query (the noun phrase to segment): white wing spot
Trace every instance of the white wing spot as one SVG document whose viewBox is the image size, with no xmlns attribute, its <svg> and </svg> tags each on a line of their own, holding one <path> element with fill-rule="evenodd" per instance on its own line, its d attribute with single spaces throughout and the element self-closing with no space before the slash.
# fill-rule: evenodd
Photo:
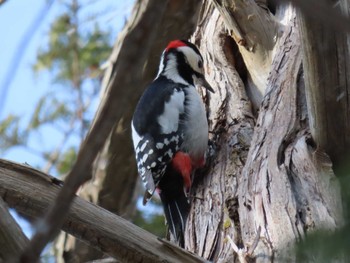
<svg viewBox="0 0 350 263">
<path fill-rule="evenodd" d="M 142 145 L 140 148 L 141 152 L 143 152 L 147 145 L 149 141 L 147 139 Z"/>
<path fill-rule="evenodd" d="M 148 154 L 145 154 L 144 156 L 143 154 L 142 161 L 144 164 L 146 160 L 147 160 L 148 156 Z"/>
<path fill-rule="evenodd" d="M 152 155 L 154 151 L 152 150 L 154 149 L 150 149 L 148 153 L 150 155 L 151 153 Z"/>
<path fill-rule="evenodd" d="M 142 167 L 141 170 L 141 175 L 144 175 L 146 171 L 145 167 Z"/>
<path fill-rule="evenodd" d="M 164 153 L 166 154 L 170 157 L 174 156 L 173 155 L 173 152 L 171 150 L 170 148 L 167 152 Z"/>
<path fill-rule="evenodd" d="M 156 162 L 153 162 L 151 165 L 152 169 L 153 168 L 156 166 Z"/>
<path fill-rule="evenodd" d="M 171 142 L 174 142 L 178 143 L 179 141 L 179 136 L 174 136 L 171 138 Z"/>
<path fill-rule="evenodd" d="M 157 149 L 162 149 L 164 146 L 164 144 L 162 143 L 157 143 L 156 146 Z"/>
<path fill-rule="evenodd" d="M 168 139 L 166 137 L 164 140 L 164 144 L 167 145 L 170 143 Z"/>
</svg>

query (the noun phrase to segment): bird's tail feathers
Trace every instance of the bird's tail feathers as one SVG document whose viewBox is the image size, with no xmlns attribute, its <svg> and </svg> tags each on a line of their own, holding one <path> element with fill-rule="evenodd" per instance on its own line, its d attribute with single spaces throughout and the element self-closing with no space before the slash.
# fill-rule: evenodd
<svg viewBox="0 0 350 263">
<path fill-rule="evenodd" d="M 162 202 L 167 223 L 170 231 L 176 242 L 179 246 L 184 247 L 184 233 L 186 225 L 186 222 L 190 207 L 188 200 L 184 192 L 179 195 L 174 199 L 169 199 L 163 196 L 162 197 L 162 192 L 160 195 Z"/>
</svg>

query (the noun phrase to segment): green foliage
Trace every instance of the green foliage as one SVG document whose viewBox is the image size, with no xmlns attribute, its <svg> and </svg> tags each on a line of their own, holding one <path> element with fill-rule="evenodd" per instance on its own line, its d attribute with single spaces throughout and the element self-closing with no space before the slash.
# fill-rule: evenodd
<svg viewBox="0 0 350 263">
<path fill-rule="evenodd" d="M 57 166 L 57 170 L 60 174 L 64 174 L 68 173 L 76 160 L 77 156 L 77 152 L 76 148 L 72 147 L 71 147 L 63 153 L 60 157 L 56 166 Z"/>
<path fill-rule="evenodd" d="M 61 102 L 55 97 L 50 96 L 50 94 L 41 98 L 37 104 L 35 108 L 30 122 L 27 128 L 28 131 L 36 129 L 40 127 L 41 125 L 55 122 L 59 120 L 67 120 L 72 113 L 67 109 L 66 105 Z"/>
<path fill-rule="evenodd" d="M 27 136 L 26 132 L 20 129 L 20 119 L 18 116 L 10 115 L 1 122 L 0 123 L 0 151 L 4 151 L 14 146 L 22 145 L 26 144 L 28 134 Z"/>
<path fill-rule="evenodd" d="M 84 34 L 80 32 L 77 20 L 72 14 L 66 13 L 58 17 L 52 25 L 49 35 L 48 47 L 39 49 L 37 57 L 37 61 L 33 66 L 34 71 L 38 72 L 42 70 L 48 70 L 54 72 L 54 81 L 65 84 L 69 81 L 76 88 L 80 85 L 83 80 L 87 78 L 97 78 L 101 73 L 99 67 L 101 63 L 107 59 L 111 51 L 111 46 L 109 43 L 110 34 L 106 31 L 101 30 L 98 24 L 95 25 L 93 30 Z"/>
</svg>

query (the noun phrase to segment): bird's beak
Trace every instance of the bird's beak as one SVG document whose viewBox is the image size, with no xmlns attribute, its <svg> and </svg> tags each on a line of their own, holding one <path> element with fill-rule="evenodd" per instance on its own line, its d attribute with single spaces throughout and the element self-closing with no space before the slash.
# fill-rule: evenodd
<svg viewBox="0 0 350 263">
<path fill-rule="evenodd" d="M 203 87 L 210 91 L 210 92 L 215 93 L 213 89 L 203 76 L 199 77 L 194 77 L 194 83 L 196 86 Z"/>
</svg>

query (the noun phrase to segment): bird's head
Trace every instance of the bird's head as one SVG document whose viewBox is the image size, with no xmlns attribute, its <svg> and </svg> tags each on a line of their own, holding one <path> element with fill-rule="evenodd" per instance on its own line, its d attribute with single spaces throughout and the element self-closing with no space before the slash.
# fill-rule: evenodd
<svg viewBox="0 0 350 263">
<path fill-rule="evenodd" d="M 207 89 L 212 92 L 214 92 L 212 88 L 206 80 L 204 74 L 203 58 L 198 49 L 195 45 L 185 40 L 175 40 L 170 42 L 163 52 L 159 69 L 158 76 L 162 75 L 175 82 L 176 83 L 180 83 L 186 85 L 194 85 L 203 87 Z"/>
</svg>

